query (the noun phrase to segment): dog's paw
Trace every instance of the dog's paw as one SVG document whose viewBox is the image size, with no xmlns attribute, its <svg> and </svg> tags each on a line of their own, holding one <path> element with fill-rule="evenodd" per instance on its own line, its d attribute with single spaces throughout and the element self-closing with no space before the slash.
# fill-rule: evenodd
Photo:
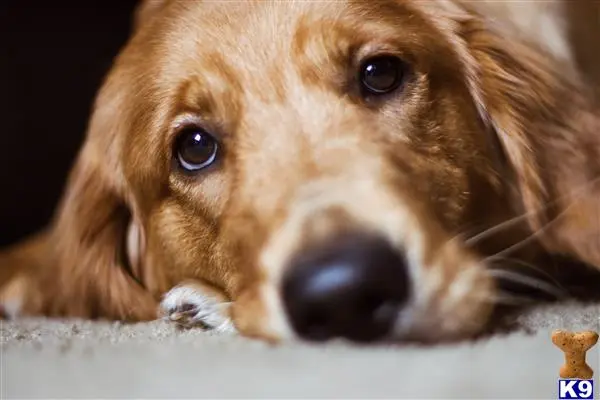
<svg viewBox="0 0 600 400">
<path fill-rule="evenodd" d="M 161 312 L 165 319 L 174 323 L 179 327 L 184 328 L 200 328 L 220 333 L 237 333 L 229 315 L 230 302 L 225 301 L 224 297 L 219 295 L 214 291 L 198 283 L 185 283 L 175 287 L 165 294 L 160 306 Z"/>
</svg>

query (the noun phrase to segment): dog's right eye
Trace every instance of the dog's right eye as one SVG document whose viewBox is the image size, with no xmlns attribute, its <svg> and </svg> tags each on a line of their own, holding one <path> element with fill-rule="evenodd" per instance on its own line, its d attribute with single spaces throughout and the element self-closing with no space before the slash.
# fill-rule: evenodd
<svg viewBox="0 0 600 400">
<path fill-rule="evenodd" d="M 406 69 L 406 65 L 399 58 L 392 56 L 383 55 L 370 58 L 364 61 L 360 69 L 360 79 L 362 90 L 364 95 L 382 95 L 390 93 L 400 87 L 405 77 Z"/>
<path fill-rule="evenodd" d="M 202 129 L 197 127 L 191 127 L 183 130 L 179 135 L 176 142 L 175 151 L 177 160 L 180 166 L 184 169 L 191 172 L 200 170 L 207 167 L 213 163 L 216 159 L 219 148 L 218 142 L 213 136 Z"/>
</svg>

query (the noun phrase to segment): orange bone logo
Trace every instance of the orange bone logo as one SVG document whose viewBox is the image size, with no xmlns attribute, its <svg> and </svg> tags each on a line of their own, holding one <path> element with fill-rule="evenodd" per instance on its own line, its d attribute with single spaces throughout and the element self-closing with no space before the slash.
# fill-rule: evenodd
<svg viewBox="0 0 600 400">
<path fill-rule="evenodd" d="M 593 375 L 593 371 L 590 366 L 586 363 L 586 352 L 596 344 L 599 337 L 598 333 L 592 331 L 576 332 L 570 332 L 561 330 L 557 330 L 552 333 L 552 342 L 565 353 L 565 364 L 560 369 L 559 374 L 561 378 L 580 379 L 591 379 Z"/>
</svg>

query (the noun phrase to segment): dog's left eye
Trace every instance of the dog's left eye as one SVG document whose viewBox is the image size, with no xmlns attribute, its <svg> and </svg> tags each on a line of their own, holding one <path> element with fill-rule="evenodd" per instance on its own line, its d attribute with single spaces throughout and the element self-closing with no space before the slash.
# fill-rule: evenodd
<svg viewBox="0 0 600 400">
<path fill-rule="evenodd" d="M 389 93 L 397 89 L 401 84 L 404 78 L 405 72 L 405 65 L 403 61 L 393 56 L 383 55 L 373 57 L 366 60 L 362 63 L 360 70 L 360 82 L 363 90 L 366 94 L 377 95 L 381 95 Z"/>
<path fill-rule="evenodd" d="M 177 160 L 181 167 L 188 171 L 197 171 L 206 167 L 213 163 L 216 159 L 219 147 L 216 139 L 211 135 L 202 129 L 195 127 L 185 129 L 180 133 L 176 143 L 175 151 Z"/>
</svg>

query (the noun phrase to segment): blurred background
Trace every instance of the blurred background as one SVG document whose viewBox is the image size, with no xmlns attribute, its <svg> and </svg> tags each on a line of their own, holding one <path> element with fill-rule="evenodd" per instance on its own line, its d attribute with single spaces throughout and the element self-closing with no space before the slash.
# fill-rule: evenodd
<svg viewBox="0 0 600 400">
<path fill-rule="evenodd" d="M 13 243 L 38 229 L 49 221 L 64 186 L 65 179 L 83 138 L 93 98 L 114 57 L 128 36 L 135 0 L 62 2 L 54 1 L 0 0 L 0 247 Z"/>
</svg>

